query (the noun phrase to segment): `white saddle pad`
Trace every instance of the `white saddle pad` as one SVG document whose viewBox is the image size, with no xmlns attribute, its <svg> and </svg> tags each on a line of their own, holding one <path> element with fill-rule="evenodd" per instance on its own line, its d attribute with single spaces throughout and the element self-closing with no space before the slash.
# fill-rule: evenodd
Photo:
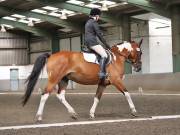
<svg viewBox="0 0 180 135">
<path fill-rule="evenodd" d="M 97 60 L 96 55 L 92 53 L 83 53 L 84 58 L 87 62 L 91 62 L 94 63 L 99 64 Z"/>
</svg>

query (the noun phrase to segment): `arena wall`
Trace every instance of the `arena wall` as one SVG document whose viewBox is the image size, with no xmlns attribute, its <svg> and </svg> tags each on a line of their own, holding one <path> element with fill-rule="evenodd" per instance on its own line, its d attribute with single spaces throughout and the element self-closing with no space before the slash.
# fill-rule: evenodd
<svg viewBox="0 0 180 135">
<path fill-rule="evenodd" d="M 123 80 L 124 84 L 128 90 L 133 91 L 139 91 L 139 89 L 141 89 L 145 91 L 148 90 L 164 90 L 169 91 L 169 94 L 172 91 L 180 91 L 180 82 L 179 84 L 180 73 L 156 73 L 154 74 L 139 74 L 133 75 L 131 74 L 125 75 L 125 79 Z M 76 89 L 95 89 L 98 87 L 96 86 L 88 86 L 76 84 Z M 110 86 L 106 88 L 109 89 L 116 89 L 115 87 L 111 86 Z"/>
<path fill-rule="evenodd" d="M 129 74 L 125 75 L 125 79 L 123 81 L 128 90 L 137 90 L 140 88 L 144 89 L 145 90 L 173 90 L 180 91 L 180 82 L 179 84 L 180 73 L 155 73 L 153 74 Z M 27 77 L 31 72 L 32 68 L 32 65 L 27 65 L 29 66 L 0 66 L 0 91 L 10 91 L 11 89 L 10 85 L 11 85 L 10 81 L 11 81 L 10 77 L 10 73 L 11 69 L 18 69 L 19 71 L 19 79 L 18 77 L 19 84 L 19 88 L 18 90 L 22 91 L 25 89 L 25 85 L 24 82 Z M 47 79 L 46 67 L 45 66 L 44 70 L 40 76 L 40 78 L 36 87 L 36 89 L 40 89 L 38 88 L 44 89 Z M 96 89 L 97 86 L 92 86 L 82 85 L 70 82 L 68 88 L 69 89 L 92 89 Z M 116 89 L 113 87 L 108 87 L 108 89 Z"/>
</svg>

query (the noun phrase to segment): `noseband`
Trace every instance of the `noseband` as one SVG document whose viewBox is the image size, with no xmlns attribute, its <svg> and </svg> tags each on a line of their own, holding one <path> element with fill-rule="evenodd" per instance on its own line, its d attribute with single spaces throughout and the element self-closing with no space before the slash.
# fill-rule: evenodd
<svg viewBox="0 0 180 135">
<path fill-rule="evenodd" d="M 120 55 L 126 58 L 125 62 L 126 61 L 128 63 L 134 65 L 132 64 L 138 65 L 140 57 L 142 52 L 141 51 L 137 51 L 137 53 L 138 57 L 137 55 L 138 59 L 134 62 L 132 60 L 131 61 L 129 57 L 131 52 L 128 52 L 128 55 L 126 56 L 120 53 Z"/>
</svg>

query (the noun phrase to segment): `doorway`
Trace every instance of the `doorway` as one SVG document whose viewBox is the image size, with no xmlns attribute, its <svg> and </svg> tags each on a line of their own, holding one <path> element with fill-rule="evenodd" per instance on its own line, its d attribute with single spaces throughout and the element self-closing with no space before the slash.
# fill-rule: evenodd
<svg viewBox="0 0 180 135">
<path fill-rule="evenodd" d="M 10 83 L 11 91 L 17 91 L 19 88 L 19 70 L 17 69 L 10 69 Z"/>
</svg>

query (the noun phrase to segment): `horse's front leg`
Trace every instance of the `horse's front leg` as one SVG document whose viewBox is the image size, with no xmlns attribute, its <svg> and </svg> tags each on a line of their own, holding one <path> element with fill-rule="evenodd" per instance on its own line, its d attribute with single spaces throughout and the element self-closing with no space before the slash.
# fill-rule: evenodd
<svg viewBox="0 0 180 135">
<path fill-rule="evenodd" d="M 119 91 L 121 91 L 126 98 L 128 102 L 129 106 L 131 110 L 131 114 L 134 116 L 136 116 L 137 112 L 135 108 L 134 104 L 129 93 L 122 83 L 122 81 L 121 80 L 117 81 L 116 79 L 116 81 L 112 83 Z"/>
<path fill-rule="evenodd" d="M 98 104 L 100 100 L 104 90 L 106 87 L 107 86 L 101 85 L 99 83 L 96 93 L 96 95 L 95 95 L 93 104 L 90 110 L 90 117 L 91 119 L 95 118 L 95 111 Z"/>
</svg>

